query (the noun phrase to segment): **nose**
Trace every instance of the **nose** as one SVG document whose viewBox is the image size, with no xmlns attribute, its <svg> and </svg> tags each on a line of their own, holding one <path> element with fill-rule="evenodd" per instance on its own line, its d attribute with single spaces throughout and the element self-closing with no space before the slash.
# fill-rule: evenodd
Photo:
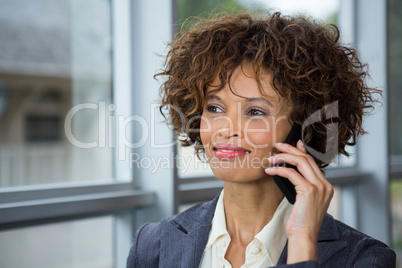
<svg viewBox="0 0 402 268">
<path fill-rule="evenodd" d="M 243 121 L 241 115 L 241 111 L 234 111 L 233 113 L 229 114 L 229 113 L 222 117 L 217 120 L 221 120 L 221 124 L 219 124 L 218 135 L 223 138 L 228 139 L 232 137 L 238 137 L 242 138 L 243 136 Z"/>
</svg>

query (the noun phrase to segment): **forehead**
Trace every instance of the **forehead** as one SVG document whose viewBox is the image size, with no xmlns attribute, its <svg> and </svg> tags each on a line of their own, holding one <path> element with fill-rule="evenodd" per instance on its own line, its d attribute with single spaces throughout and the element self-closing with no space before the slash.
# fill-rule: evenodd
<svg viewBox="0 0 402 268">
<path fill-rule="evenodd" d="M 244 99 L 255 98 L 262 98 L 272 103 L 282 104 L 285 99 L 279 95 L 273 85 L 273 77 L 272 73 L 266 70 L 261 70 L 257 76 L 251 63 L 245 62 L 234 69 L 231 73 L 227 75 L 227 79 L 226 84 L 222 86 L 220 83 L 219 76 L 216 75 L 211 86 L 207 87 L 207 99 L 211 95 L 226 95 L 234 100 L 243 97 Z"/>
</svg>

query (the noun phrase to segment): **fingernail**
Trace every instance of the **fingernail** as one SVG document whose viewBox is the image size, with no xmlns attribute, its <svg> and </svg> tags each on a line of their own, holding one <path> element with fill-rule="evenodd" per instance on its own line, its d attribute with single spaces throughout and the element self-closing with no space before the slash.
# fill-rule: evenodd
<svg viewBox="0 0 402 268">
<path fill-rule="evenodd" d="M 281 143 L 275 143 L 275 146 L 281 146 L 283 144 Z"/>
<path fill-rule="evenodd" d="M 298 142 L 300 142 L 303 146 L 303 143 L 301 139 L 299 139 Z"/>
<path fill-rule="evenodd" d="M 304 147 L 304 144 L 300 138 L 301 145 Z"/>
<path fill-rule="evenodd" d="M 272 156 L 267 159 L 271 162 L 274 156 Z"/>
</svg>

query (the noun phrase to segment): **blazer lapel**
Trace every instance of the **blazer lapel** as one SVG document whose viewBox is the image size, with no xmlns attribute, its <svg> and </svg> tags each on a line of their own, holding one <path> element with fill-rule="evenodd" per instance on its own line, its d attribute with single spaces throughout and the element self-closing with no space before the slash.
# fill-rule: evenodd
<svg viewBox="0 0 402 268">
<path fill-rule="evenodd" d="M 213 199 L 213 200 L 189 209 L 166 221 L 167 220 L 162 221 L 161 248 L 160 262 L 159 263 L 160 267 L 181 267 L 185 268 L 192 267 L 197 267 L 201 259 L 208 238 L 212 220 L 219 195 Z"/>
<path fill-rule="evenodd" d="M 323 221 L 318 238 L 317 250 L 318 252 L 318 261 L 321 266 L 324 263 L 333 255 L 339 251 L 347 246 L 347 241 L 339 241 L 339 235 L 338 230 L 336 226 L 336 223 L 332 216 L 327 213 Z M 287 242 L 284 248 L 278 261 L 278 265 L 282 264 L 286 264 L 287 258 Z"/>
</svg>

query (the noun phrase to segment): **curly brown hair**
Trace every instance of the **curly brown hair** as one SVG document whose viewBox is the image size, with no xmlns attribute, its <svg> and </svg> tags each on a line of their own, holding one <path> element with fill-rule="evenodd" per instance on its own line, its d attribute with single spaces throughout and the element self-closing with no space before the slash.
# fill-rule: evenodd
<svg viewBox="0 0 402 268">
<path fill-rule="evenodd" d="M 373 93 L 381 93 L 378 89 L 367 87 L 365 80 L 367 74 L 366 65 L 359 60 L 355 49 L 341 44 L 339 31 L 336 25 L 323 25 L 305 18 L 284 16 L 277 12 L 264 18 L 248 14 L 220 14 L 208 19 L 201 19 L 188 30 L 184 32 L 171 44 L 167 55 L 164 69 L 154 76 L 166 76 L 166 80 L 162 85 L 160 91 L 161 98 L 160 111 L 165 116 L 163 110 L 168 109 L 167 122 L 172 125 L 175 132 L 183 146 L 195 145 L 197 156 L 205 155 L 199 132 L 201 116 L 205 105 L 207 88 L 211 86 L 215 78 L 219 77 L 220 84 L 218 90 L 222 89 L 230 79 L 230 73 L 245 61 L 252 63 L 258 86 L 262 85 L 259 78 L 264 70 L 272 73 L 274 89 L 283 97 L 291 101 L 293 105 L 291 116 L 292 121 L 301 125 L 309 116 L 319 110 L 325 119 L 325 109 L 329 104 L 337 102 L 338 108 L 337 117 L 315 123 L 304 128 L 303 143 L 321 153 L 330 152 L 331 160 L 339 153 L 349 156 L 344 146 L 356 144 L 358 135 L 367 133 L 362 127 L 362 120 L 368 108 L 372 109 L 374 100 Z M 327 167 L 330 162 L 315 158 L 320 168 Z M 337 124 L 337 133 L 328 132 L 330 126 Z M 260 86 L 260 93 L 264 94 Z"/>
</svg>

